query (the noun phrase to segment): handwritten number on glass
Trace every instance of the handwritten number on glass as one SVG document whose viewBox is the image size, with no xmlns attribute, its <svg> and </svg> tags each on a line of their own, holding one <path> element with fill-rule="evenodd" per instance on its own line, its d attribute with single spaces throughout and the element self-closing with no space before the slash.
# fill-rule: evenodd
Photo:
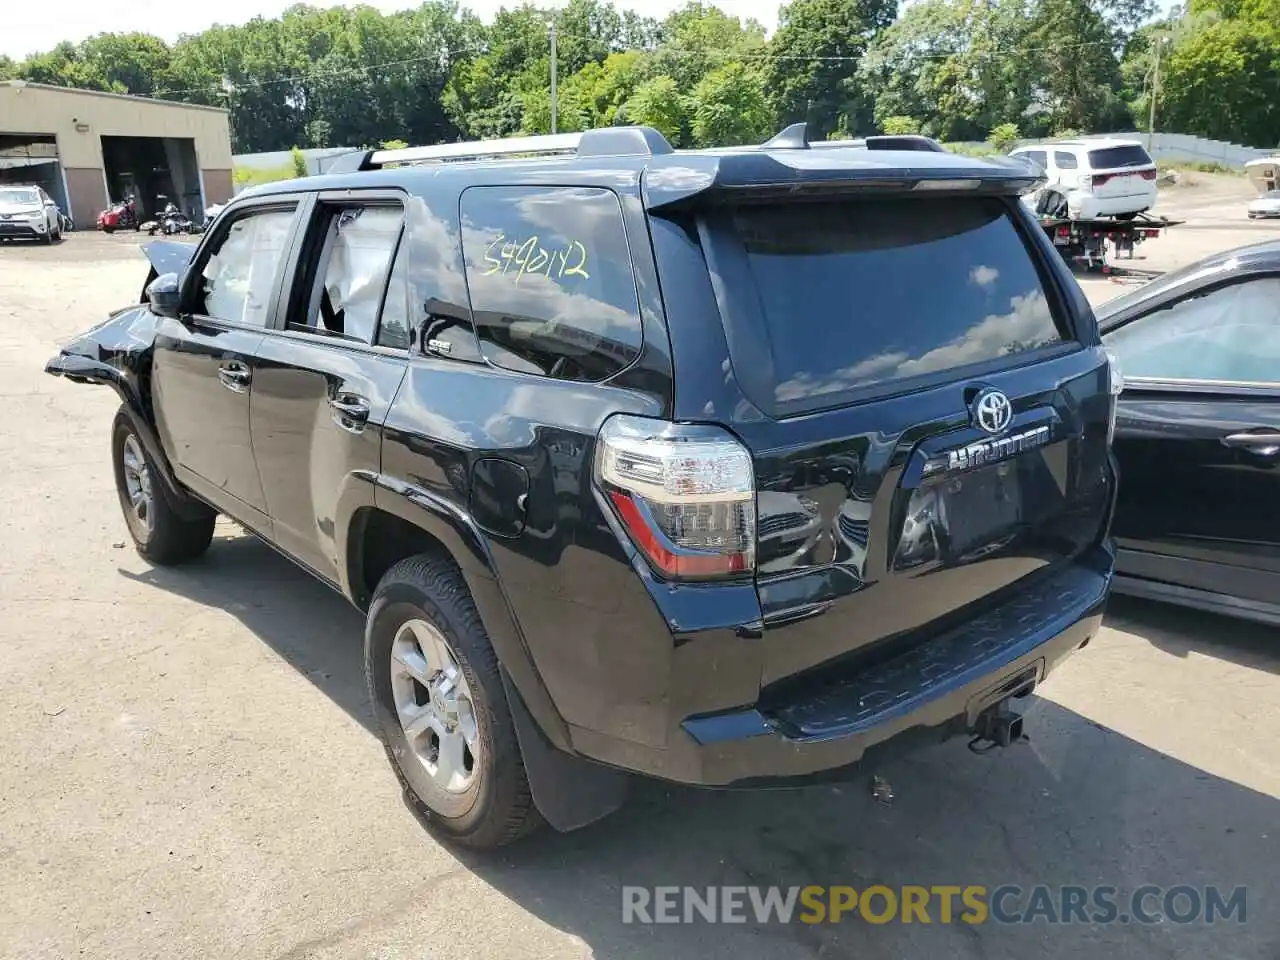
<svg viewBox="0 0 1280 960">
<path fill-rule="evenodd" d="M 538 236 L 534 235 L 520 242 L 506 239 L 505 234 L 500 233 L 486 246 L 484 260 L 487 266 L 483 276 L 498 274 L 513 276 L 517 285 L 525 274 L 540 274 L 552 279 L 564 279 L 570 277 L 590 278 L 586 269 L 588 256 L 587 248 L 580 241 L 572 240 L 560 248 L 550 250 L 540 245 Z"/>
</svg>

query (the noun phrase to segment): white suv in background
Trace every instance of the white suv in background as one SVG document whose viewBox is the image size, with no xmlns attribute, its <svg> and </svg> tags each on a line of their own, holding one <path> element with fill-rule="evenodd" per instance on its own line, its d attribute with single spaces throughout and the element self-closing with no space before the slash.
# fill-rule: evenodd
<svg viewBox="0 0 1280 960">
<path fill-rule="evenodd" d="M 1157 170 L 1154 162 L 1139 141 L 1115 139 L 1091 139 L 1062 141 L 1021 147 L 1011 152 L 1010 156 L 1029 161 L 1044 170 L 1048 178 L 1046 186 L 1023 199 L 1039 213 L 1054 216 L 1067 216 L 1071 219 L 1092 219 L 1105 216 L 1127 219 L 1154 207 L 1157 197 Z"/>
<path fill-rule="evenodd" d="M 47 243 L 53 243 L 61 240 L 61 222 L 57 205 L 41 187 L 34 185 L 10 185 L 0 184 L 0 239 L 15 238 L 39 239 Z"/>
</svg>

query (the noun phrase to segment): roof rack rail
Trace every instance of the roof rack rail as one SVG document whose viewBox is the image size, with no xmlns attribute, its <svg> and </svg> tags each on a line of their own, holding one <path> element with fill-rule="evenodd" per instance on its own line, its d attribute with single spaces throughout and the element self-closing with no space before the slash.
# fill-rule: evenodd
<svg viewBox="0 0 1280 960">
<path fill-rule="evenodd" d="M 648 156 L 673 152 L 671 145 L 659 131 L 650 127 L 633 126 L 601 128 L 575 133 L 529 136 L 448 143 L 388 150 L 359 151 L 339 157 L 328 169 L 327 173 L 348 173 L 379 169 L 392 164 L 463 162 L 508 157 L 541 156 L 592 157 L 615 156 Z"/>
</svg>

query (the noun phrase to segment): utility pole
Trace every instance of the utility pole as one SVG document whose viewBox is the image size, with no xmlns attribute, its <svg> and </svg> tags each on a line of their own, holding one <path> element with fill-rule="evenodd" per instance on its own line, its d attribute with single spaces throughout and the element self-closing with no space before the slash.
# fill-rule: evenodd
<svg viewBox="0 0 1280 960">
<path fill-rule="evenodd" d="M 1168 41 L 1168 36 L 1160 36 L 1156 41 L 1149 116 L 1148 153 L 1152 152 L 1154 148 L 1154 140 L 1157 104 L 1157 99 L 1159 94 L 1161 53 L 1163 45 Z"/>
<path fill-rule="evenodd" d="M 551 117 L 551 134 L 557 133 L 557 46 L 556 25 L 553 12 L 553 17 L 549 25 L 550 51 L 550 95 Z"/>
</svg>

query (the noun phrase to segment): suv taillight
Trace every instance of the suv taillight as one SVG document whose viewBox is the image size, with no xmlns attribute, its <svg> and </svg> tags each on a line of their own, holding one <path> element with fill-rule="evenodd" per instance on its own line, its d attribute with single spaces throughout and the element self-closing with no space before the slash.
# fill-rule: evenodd
<svg viewBox="0 0 1280 960">
<path fill-rule="evenodd" d="M 755 564 L 756 518 L 753 461 L 748 451 L 729 433 L 712 425 L 685 425 L 619 414 L 606 421 L 599 434 L 595 458 L 595 478 L 631 540 L 659 574 L 668 579 L 714 579 L 754 574 Z"/>
<path fill-rule="evenodd" d="M 1091 179 L 1092 186 L 1100 186 L 1106 183 L 1111 178 L 1111 174 L 1094 174 Z"/>
</svg>

